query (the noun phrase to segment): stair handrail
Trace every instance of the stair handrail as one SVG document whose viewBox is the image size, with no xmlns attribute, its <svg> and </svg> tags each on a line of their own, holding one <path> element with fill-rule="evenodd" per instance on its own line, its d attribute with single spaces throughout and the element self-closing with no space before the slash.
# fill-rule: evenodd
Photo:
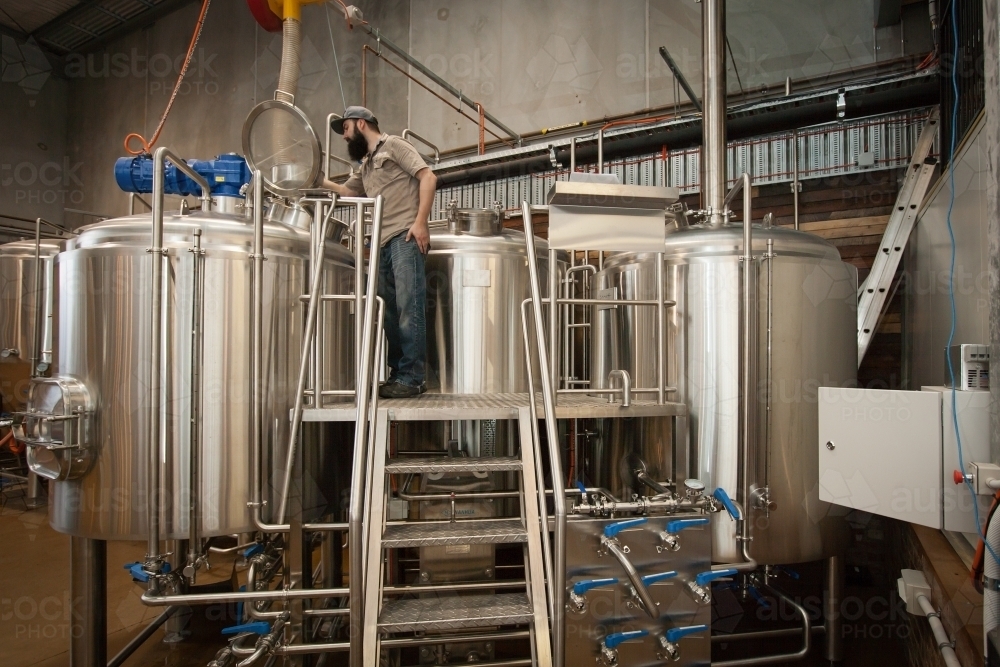
<svg viewBox="0 0 1000 667">
<path fill-rule="evenodd" d="M 539 355 L 540 381 L 551 475 L 553 482 L 554 520 L 554 535 L 551 591 L 552 595 L 551 630 L 553 638 L 553 667 L 563 667 L 565 654 L 565 629 L 564 625 L 566 586 L 566 504 L 565 489 L 559 492 L 564 480 L 555 411 L 555 399 L 554 382 L 549 364 L 549 353 L 546 346 L 542 305 L 530 205 L 524 200 L 522 209 L 532 309 L 536 341 Z M 550 273 L 558 271 L 556 263 L 550 259 L 548 270 L 550 274 L 550 284 L 556 284 Z M 557 289 L 552 291 L 550 305 L 555 311 L 558 293 Z M 533 394 L 529 398 L 529 404 L 534 404 L 535 398 Z M 558 336 L 557 328 L 553 335 Z"/>
<path fill-rule="evenodd" d="M 359 483 L 367 478 L 370 393 L 377 383 L 377 376 L 374 371 L 375 361 L 373 351 L 375 345 L 374 334 L 382 223 L 383 198 L 380 194 L 375 198 L 372 216 L 372 230 L 362 332 L 361 359 L 358 365 L 359 371 L 356 386 L 356 412 L 351 491 L 348 522 L 350 577 L 349 585 L 350 623 L 348 628 L 350 643 L 350 667 L 363 667 L 362 645 L 364 616 L 364 552 L 363 521 L 365 494 L 365 484 Z M 356 236 L 363 243 L 364 218 L 360 216 L 355 226 L 360 232 Z"/>
</svg>

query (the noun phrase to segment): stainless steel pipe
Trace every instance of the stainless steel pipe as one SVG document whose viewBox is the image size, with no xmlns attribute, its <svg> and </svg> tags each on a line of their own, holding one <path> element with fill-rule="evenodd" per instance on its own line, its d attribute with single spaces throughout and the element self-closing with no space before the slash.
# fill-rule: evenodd
<svg viewBox="0 0 1000 667">
<path fill-rule="evenodd" d="M 106 542 L 73 536 L 70 540 L 71 558 L 70 584 L 71 592 L 71 610 L 66 610 L 71 621 L 70 632 L 70 667 L 106 667 L 107 659 L 107 583 Z"/>
<path fill-rule="evenodd" d="M 811 647 L 811 635 L 813 630 L 808 613 L 803 607 L 780 591 L 770 586 L 764 586 L 778 598 L 792 607 L 801 620 L 802 626 L 800 632 L 802 636 L 802 645 L 800 649 L 794 652 L 774 655 L 767 655 L 724 661 L 712 662 L 713 667 L 747 667 L 759 665 L 769 665 L 800 660 L 807 656 Z"/>
<path fill-rule="evenodd" d="M 189 527 L 187 560 L 184 573 L 192 584 L 195 580 L 201 548 L 199 530 L 199 488 L 201 407 L 200 372 L 202 361 L 203 311 L 204 281 L 203 270 L 203 260 L 204 252 L 201 247 L 202 229 L 193 230 L 195 242 L 191 249 L 193 266 L 192 277 L 192 315 L 191 338 L 190 383 L 191 389 L 189 435 L 190 442 L 189 461 L 189 500 L 188 515 Z"/>
<path fill-rule="evenodd" d="M 538 498 L 540 528 L 545 539 L 541 539 L 550 619 L 555 616 L 554 607 L 553 572 L 552 547 L 548 538 L 549 522 L 547 512 L 546 489 L 544 479 L 544 474 L 537 448 L 533 444 L 532 451 L 535 462 L 536 483 Z M 523 342 L 525 351 L 526 373 L 529 401 L 529 416 L 531 423 L 533 443 L 540 443 L 540 436 L 538 425 L 537 405 L 534 399 L 535 393 L 533 374 L 533 362 L 530 350 L 530 341 L 527 324 L 529 315 L 526 308 L 531 302 L 530 298 L 524 300 L 521 305 L 522 327 Z M 522 448 L 525 443 L 521 442 Z"/>
<path fill-rule="evenodd" d="M 725 0 L 702 0 L 703 93 L 704 101 L 703 125 L 702 178 L 702 189 L 704 197 L 704 206 L 709 212 L 707 222 L 712 226 L 725 225 L 724 206 L 724 194 L 727 180 L 726 139 L 726 37 Z"/>
<path fill-rule="evenodd" d="M 201 199 L 203 211 L 211 211 L 211 193 L 208 181 L 165 147 L 161 147 L 155 150 L 153 157 L 153 181 L 151 255 L 151 292 L 149 404 L 150 418 L 147 459 L 147 514 L 148 528 L 147 551 L 143 567 L 150 574 L 159 575 L 163 562 L 159 547 L 160 523 L 160 437 L 162 325 L 163 265 L 166 251 L 163 247 L 165 162 L 169 158 L 175 167 L 198 184 L 202 191 Z M 156 577 L 150 577 L 149 585 L 152 590 L 157 586 Z"/>
<path fill-rule="evenodd" d="M 356 401 L 357 412 L 352 469 L 352 480 L 349 511 L 350 605 L 350 625 L 348 629 L 351 651 L 350 664 L 354 667 L 363 667 L 362 639 L 363 635 L 364 611 L 363 599 L 365 575 L 363 533 L 365 484 L 356 483 L 366 478 L 368 422 L 370 400 L 369 389 L 376 393 L 374 388 L 377 383 L 374 366 L 375 304 L 379 269 L 383 198 L 379 195 L 375 199 L 372 219 L 371 252 L 369 257 L 368 276 L 365 295 L 364 321 L 359 368 L 356 385 L 357 396 Z M 358 227 L 363 230 L 363 215 L 358 218 Z M 363 244 L 363 235 L 359 235 L 359 244 Z M 355 312 L 356 319 L 361 316 L 360 310 Z"/>
<path fill-rule="evenodd" d="M 564 491 L 564 480 L 555 410 L 555 386 L 559 379 L 553 377 L 549 356 L 550 352 L 546 350 L 537 263 L 531 220 L 531 208 L 527 202 L 522 202 L 522 210 L 525 232 L 526 248 L 531 289 L 536 341 L 538 347 L 542 397 L 549 452 L 550 470 L 553 483 L 554 516 L 555 520 L 553 570 L 552 575 L 553 611 L 552 615 L 553 663 L 555 667 L 562 667 L 565 659 L 565 630 L 564 626 L 566 573 L 566 499 Z M 555 251 L 550 250 L 549 272 L 550 276 L 550 293 L 555 300 L 557 294 L 558 280 Z M 550 313 L 550 334 L 555 339 L 551 355 L 557 360 L 558 333 L 555 319 L 556 307 L 552 305 Z M 529 404 L 534 402 L 533 396 Z"/>
<path fill-rule="evenodd" d="M 314 338 L 318 308 L 320 301 L 318 297 L 323 273 L 323 261 L 313 261 L 310 291 L 310 297 L 302 343 L 299 373 L 296 387 L 295 402 L 291 419 L 291 426 L 282 491 L 281 500 L 276 520 L 281 525 L 285 519 L 292 480 L 294 462 L 297 455 L 299 434 L 301 427 L 305 385 L 309 367 L 310 351 Z M 321 223 L 317 246 L 323 248 L 334 209 L 332 205 Z"/>
</svg>

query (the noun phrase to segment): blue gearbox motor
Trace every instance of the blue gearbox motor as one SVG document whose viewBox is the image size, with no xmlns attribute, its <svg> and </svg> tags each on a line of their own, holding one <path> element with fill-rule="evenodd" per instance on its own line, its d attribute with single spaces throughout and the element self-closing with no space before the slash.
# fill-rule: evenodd
<svg viewBox="0 0 1000 667">
<path fill-rule="evenodd" d="M 241 197 L 240 191 L 243 185 L 251 181 L 251 172 L 245 158 L 235 154 L 223 154 L 212 160 L 184 160 L 188 165 L 207 180 L 210 185 L 212 195 L 219 196 Z M 153 192 L 153 160 L 151 156 L 143 155 L 134 157 L 122 157 L 115 162 L 115 178 L 122 191 L 142 194 Z M 188 196 L 201 196 L 201 188 L 174 165 L 168 161 L 165 166 L 165 194 Z"/>
</svg>

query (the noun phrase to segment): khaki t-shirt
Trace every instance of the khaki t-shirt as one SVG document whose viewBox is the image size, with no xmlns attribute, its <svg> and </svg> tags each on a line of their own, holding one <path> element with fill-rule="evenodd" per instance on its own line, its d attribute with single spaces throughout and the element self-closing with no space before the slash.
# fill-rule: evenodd
<svg viewBox="0 0 1000 667">
<path fill-rule="evenodd" d="M 400 137 L 384 134 L 374 152 L 363 159 L 358 173 L 351 176 L 345 184 L 347 188 L 364 196 L 373 197 L 380 195 L 384 197 L 382 220 L 381 245 L 407 229 L 415 222 L 419 205 L 419 182 L 415 176 L 421 169 L 428 168 L 422 157 L 410 143 Z"/>
</svg>

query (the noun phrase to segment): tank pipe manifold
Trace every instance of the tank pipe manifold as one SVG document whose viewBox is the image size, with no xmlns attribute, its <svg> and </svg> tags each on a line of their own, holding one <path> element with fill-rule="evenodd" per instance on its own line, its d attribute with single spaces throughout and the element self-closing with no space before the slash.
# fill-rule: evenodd
<svg viewBox="0 0 1000 667">
<path fill-rule="evenodd" d="M 625 550 L 617 539 L 617 535 L 624 529 L 646 523 L 648 519 L 644 517 L 615 522 L 606 526 L 600 540 L 604 551 L 612 556 L 618 561 L 625 573 L 635 593 L 644 610 L 653 619 L 659 619 L 659 614 L 656 603 L 649 592 L 642 578 L 628 558 Z"/>
<path fill-rule="evenodd" d="M 155 149 L 153 156 L 153 185 L 151 246 L 147 251 L 152 255 L 151 268 L 151 313 L 150 336 L 149 416 L 146 489 L 148 499 L 147 506 L 148 538 L 143 570 L 151 575 L 148 580 L 148 591 L 154 593 L 159 590 L 159 580 L 164 561 L 159 547 L 161 494 L 160 489 L 160 451 L 161 367 L 163 263 L 167 251 L 163 246 L 165 172 L 165 162 L 169 159 L 175 167 L 198 184 L 201 189 L 202 211 L 211 211 L 211 191 L 207 180 L 165 147 Z"/>
<path fill-rule="evenodd" d="M 586 489 L 582 500 L 572 507 L 572 513 L 578 515 L 586 514 L 605 517 L 623 514 L 633 514 L 646 515 L 663 513 L 668 514 L 683 511 L 697 510 L 713 513 L 719 512 L 722 508 L 713 498 L 702 495 L 681 497 L 672 495 L 668 497 L 639 497 L 631 501 L 614 500 L 610 493 L 604 492 L 604 496 L 593 498 L 585 498 L 592 490 Z M 726 565 L 717 569 L 729 569 L 736 566 Z"/>
</svg>

